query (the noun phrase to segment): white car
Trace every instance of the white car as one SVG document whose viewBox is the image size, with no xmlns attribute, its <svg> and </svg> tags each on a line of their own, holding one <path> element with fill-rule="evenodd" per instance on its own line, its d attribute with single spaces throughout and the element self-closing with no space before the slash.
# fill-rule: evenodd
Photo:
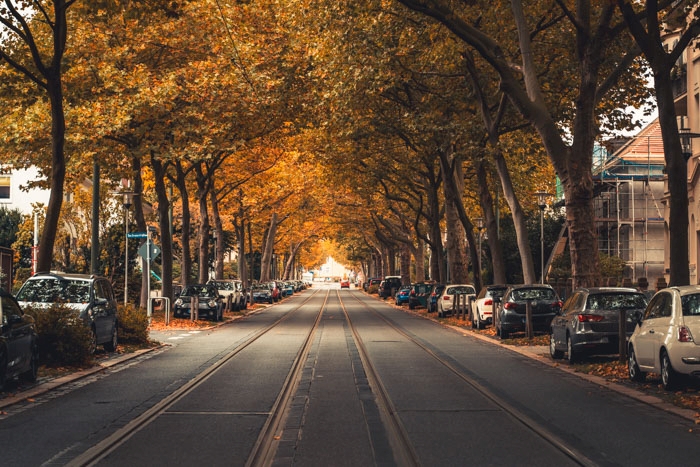
<svg viewBox="0 0 700 467">
<path fill-rule="evenodd" d="M 493 324 L 493 300 L 502 298 L 508 286 L 503 285 L 490 285 L 482 288 L 478 296 L 471 303 L 472 308 L 471 313 L 472 328 L 481 329 L 487 324 Z"/>
<path fill-rule="evenodd" d="M 660 373 L 664 388 L 671 390 L 678 386 L 683 376 L 700 376 L 700 342 L 694 340 L 694 336 L 700 337 L 700 285 L 665 288 L 657 292 L 647 306 L 641 319 L 630 338 L 628 345 L 628 370 L 630 379 L 634 381 L 643 381 L 649 372 Z"/>
<path fill-rule="evenodd" d="M 447 285 L 441 294 L 437 301 L 438 317 L 443 317 L 447 314 L 452 314 L 454 310 L 455 296 L 458 294 L 476 295 L 476 292 L 472 284 L 454 284 L 452 285 Z"/>
</svg>

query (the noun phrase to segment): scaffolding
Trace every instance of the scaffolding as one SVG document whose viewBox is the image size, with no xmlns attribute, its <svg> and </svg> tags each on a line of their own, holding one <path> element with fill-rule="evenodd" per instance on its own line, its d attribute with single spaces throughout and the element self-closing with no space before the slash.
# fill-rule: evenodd
<svg viewBox="0 0 700 467">
<path fill-rule="evenodd" d="M 655 131 L 659 126 L 652 123 L 647 129 L 647 133 L 628 140 L 613 155 L 598 166 L 594 173 L 594 205 L 599 251 L 623 259 L 629 268 L 624 275 L 636 282 L 639 277 L 660 277 L 664 275 L 665 263 L 665 228 L 664 209 L 665 183 L 663 150 L 659 146 L 661 139 Z"/>
</svg>

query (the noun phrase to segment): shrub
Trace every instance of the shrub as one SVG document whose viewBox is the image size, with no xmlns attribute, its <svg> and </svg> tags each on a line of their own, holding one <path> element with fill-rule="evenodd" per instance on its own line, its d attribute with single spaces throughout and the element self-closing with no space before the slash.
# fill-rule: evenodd
<svg viewBox="0 0 700 467">
<path fill-rule="evenodd" d="M 91 330 L 85 325 L 83 321 L 77 318 L 77 312 L 66 305 L 57 303 L 45 308 L 26 306 L 23 311 L 34 317 L 38 336 L 39 358 L 41 363 L 48 366 L 73 366 L 82 367 L 91 364 L 93 360 L 93 356 L 91 352 Z"/>
<path fill-rule="evenodd" d="M 148 329 L 149 323 L 146 311 L 131 304 L 119 305 L 117 317 L 118 321 L 118 342 L 124 344 L 133 344 L 142 345 L 148 343 Z"/>
</svg>

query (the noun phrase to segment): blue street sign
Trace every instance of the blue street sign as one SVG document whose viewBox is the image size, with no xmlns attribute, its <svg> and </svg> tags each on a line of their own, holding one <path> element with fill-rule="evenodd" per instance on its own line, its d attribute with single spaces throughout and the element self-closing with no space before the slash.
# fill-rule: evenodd
<svg viewBox="0 0 700 467">
<path fill-rule="evenodd" d="M 128 232 L 127 234 L 127 238 L 147 238 L 147 236 L 146 232 Z"/>
</svg>

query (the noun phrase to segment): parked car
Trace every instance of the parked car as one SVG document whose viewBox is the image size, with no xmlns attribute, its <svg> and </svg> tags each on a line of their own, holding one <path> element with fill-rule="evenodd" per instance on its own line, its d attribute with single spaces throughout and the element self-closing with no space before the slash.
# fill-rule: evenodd
<svg viewBox="0 0 700 467">
<path fill-rule="evenodd" d="M 340 288 L 350 288 L 350 281 L 346 279 L 344 279 L 340 281 Z"/>
<path fill-rule="evenodd" d="M 445 284 L 434 284 L 431 289 L 431 292 L 428 301 L 428 313 L 437 312 L 437 302 L 443 291 L 445 287 Z"/>
<path fill-rule="evenodd" d="M 247 299 L 243 290 L 242 282 L 237 280 L 210 280 L 206 283 L 217 288 L 219 294 L 223 296 L 224 303 L 227 303 L 229 295 L 231 297 L 231 306 L 233 311 L 239 311 L 247 307 Z"/>
<path fill-rule="evenodd" d="M 254 284 L 251 288 L 252 301 L 255 303 L 260 303 L 264 302 L 266 303 L 273 304 L 274 301 L 270 287 L 266 284 Z"/>
<path fill-rule="evenodd" d="M 295 291 L 294 286 L 291 282 L 285 281 L 284 282 L 280 282 L 282 295 L 284 297 L 294 296 L 293 295 Z"/>
<path fill-rule="evenodd" d="M 408 286 L 404 286 L 399 289 L 395 296 L 395 304 L 398 306 L 409 303 L 409 296 L 411 289 L 412 288 Z"/>
<path fill-rule="evenodd" d="M 379 286 L 378 290 L 378 294 L 380 298 L 386 298 L 393 297 L 402 285 L 400 276 L 386 276 Z"/>
<path fill-rule="evenodd" d="M 219 294 L 218 290 L 215 286 L 208 284 L 197 284 L 184 287 L 182 291 L 175 301 L 173 309 L 175 317 L 191 317 L 192 307 L 192 300 L 195 295 L 198 299 L 198 316 L 202 318 L 205 314 L 211 320 L 220 322 L 223 318 L 223 296 Z"/>
<path fill-rule="evenodd" d="M 428 301 L 433 287 L 433 283 L 424 282 L 422 283 L 415 283 L 410 286 L 410 290 L 408 306 L 409 309 L 414 309 L 417 307 L 428 307 Z"/>
<path fill-rule="evenodd" d="M 700 377 L 700 343 L 693 336 L 700 336 L 700 285 L 668 287 L 657 292 L 647 306 L 641 319 L 630 338 L 628 345 L 628 370 L 630 379 L 634 381 L 643 381 L 649 372 L 659 373 L 664 387 L 669 391 L 678 387 L 685 376 Z"/>
<path fill-rule="evenodd" d="M 456 284 L 454 285 L 447 285 L 440 295 L 437 302 L 438 317 L 443 317 L 449 314 L 452 314 L 454 310 L 455 299 L 455 295 L 460 294 L 475 295 L 475 290 L 472 284 Z"/>
<path fill-rule="evenodd" d="M 55 303 L 63 303 L 74 310 L 79 318 L 89 327 L 92 333 L 92 352 L 96 350 L 97 345 L 102 345 L 106 351 L 113 352 L 117 349 L 118 339 L 117 304 L 110 281 L 104 277 L 91 275 L 79 274 L 37 273 L 29 278 L 22 286 L 16 296 L 21 307 L 32 306 L 36 308 L 46 308 Z"/>
<path fill-rule="evenodd" d="M 600 287 L 602 288 L 582 288 L 575 290 L 565 302 L 560 312 L 551 320 L 550 355 L 555 359 L 560 359 L 566 354 L 569 362 L 573 363 L 586 355 L 617 354 L 619 350 L 619 321 L 621 312 L 625 312 L 626 334 L 627 338 L 631 336 L 647 304 L 646 295 L 632 288 Z"/>
<path fill-rule="evenodd" d="M 561 308 L 562 304 L 556 292 L 551 286 L 544 284 L 536 284 L 534 285 L 524 285 L 510 286 L 505 293 L 502 300 L 502 305 L 498 311 L 498 318 L 496 328 L 497 334 L 502 338 L 507 338 L 511 333 L 526 330 L 526 310 L 527 302 L 531 302 L 533 331 L 549 332 L 551 321 Z"/>
<path fill-rule="evenodd" d="M 33 316 L 24 313 L 21 307 L 14 297 L 0 288 L 0 391 L 2 390 L 6 381 L 17 376 L 28 382 L 35 382 L 37 378 L 38 363 L 38 352 L 37 335 Z"/>
<path fill-rule="evenodd" d="M 485 325 L 493 323 L 493 304 L 494 300 L 500 300 L 507 289 L 507 286 L 503 285 L 489 285 L 482 288 L 480 292 L 472 302 L 471 316 L 472 328 L 478 329 L 482 329 Z"/>
<path fill-rule="evenodd" d="M 373 278 L 368 282 L 367 293 L 372 294 L 377 293 L 379 289 L 379 286 L 382 281 L 382 279 L 378 278 Z"/>
</svg>

